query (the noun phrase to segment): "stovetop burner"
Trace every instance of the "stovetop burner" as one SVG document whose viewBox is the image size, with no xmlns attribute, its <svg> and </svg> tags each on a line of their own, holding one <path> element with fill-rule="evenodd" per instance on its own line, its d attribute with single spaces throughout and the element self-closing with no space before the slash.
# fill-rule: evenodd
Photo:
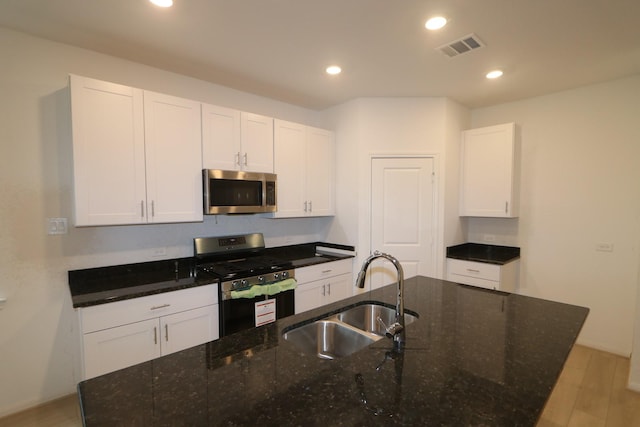
<svg viewBox="0 0 640 427">
<path fill-rule="evenodd" d="M 197 271 L 216 276 L 223 281 L 231 280 L 270 273 L 293 268 L 292 262 L 268 256 L 258 255 L 250 257 L 228 260 L 216 261 L 211 259 L 197 266 Z"/>
</svg>

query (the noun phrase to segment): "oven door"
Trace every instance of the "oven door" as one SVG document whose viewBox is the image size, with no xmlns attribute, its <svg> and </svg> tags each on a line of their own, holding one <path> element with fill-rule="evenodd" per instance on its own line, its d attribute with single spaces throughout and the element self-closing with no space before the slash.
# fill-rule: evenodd
<svg viewBox="0 0 640 427">
<path fill-rule="evenodd" d="M 253 298 L 242 298 L 221 300 L 220 307 L 220 336 L 227 336 L 233 333 L 270 323 L 268 314 L 264 323 L 259 319 L 261 312 L 258 313 L 258 321 L 256 315 L 256 306 L 260 311 L 261 303 L 268 302 L 275 299 L 275 305 L 268 308 L 275 308 L 275 318 L 280 319 L 295 314 L 295 301 L 294 290 L 292 289 L 270 296 L 261 296 Z"/>
</svg>

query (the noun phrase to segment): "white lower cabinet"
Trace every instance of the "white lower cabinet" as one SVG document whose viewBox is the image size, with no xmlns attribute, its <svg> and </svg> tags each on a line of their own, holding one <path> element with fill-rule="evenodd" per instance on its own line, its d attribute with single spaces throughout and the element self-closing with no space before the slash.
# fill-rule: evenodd
<svg viewBox="0 0 640 427">
<path fill-rule="evenodd" d="M 446 279 L 453 282 L 508 292 L 514 292 L 517 287 L 519 271 L 519 260 L 515 260 L 501 265 L 488 263 L 447 258 L 447 275 Z"/>
<path fill-rule="evenodd" d="M 217 284 L 204 286 L 78 309 L 80 322 L 82 343 L 82 379 L 88 379 L 214 340 L 219 338 L 217 288 Z"/>
<path fill-rule="evenodd" d="M 295 270 L 296 279 L 298 282 L 298 286 L 295 291 L 295 312 L 296 314 L 344 299 L 351 296 L 352 279 L 352 258 L 300 268 Z"/>
</svg>

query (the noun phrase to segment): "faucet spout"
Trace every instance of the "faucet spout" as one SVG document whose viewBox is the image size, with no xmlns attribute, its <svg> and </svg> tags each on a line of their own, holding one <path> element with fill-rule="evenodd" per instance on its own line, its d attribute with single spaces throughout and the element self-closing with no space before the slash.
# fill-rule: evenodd
<svg viewBox="0 0 640 427">
<path fill-rule="evenodd" d="M 397 295 L 395 315 L 395 323 L 386 329 L 387 335 L 392 337 L 394 342 L 394 347 L 399 350 L 404 347 L 405 339 L 404 297 L 404 274 L 403 269 L 399 260 L 391 255 L 377 251 L 374 251 L 364 262 L 357 276 L 356 282 L 356 286 L 360 288 L 364 288 L 366 273 L 371 263 L 378 258 L 383 258 L 391 262 L 395 267 L 397 275 Z"/>
</svg>

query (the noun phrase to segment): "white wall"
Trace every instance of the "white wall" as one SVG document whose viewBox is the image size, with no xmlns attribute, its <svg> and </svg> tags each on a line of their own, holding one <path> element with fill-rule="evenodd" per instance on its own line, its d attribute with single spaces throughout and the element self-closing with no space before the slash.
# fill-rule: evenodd
<svg viewBox="0 0 640 427">
<path fill-rule="evenodd" d="M 468 125 L 469 111 L 458 104 L 445 98 L 416 98 L 361 98 L 325 111 L 330 127 L 336 130 L 338 143 L 337 148 L 338 169 L 337 186 L 338 214 L 329 231 L 328 240 L 348 239 L 355 242 L 358 253 L 356 265 L 360 264 L 370 253 L 371 187 L 371 156 L 387 154 L 416 155 L 423 154 L 434 155 L 437 174 L 437 208 L 436 265 L 437 277 L 444 277 L 444 248 L 463 236 L 457 214 L 458 147 L 460 131 Z M 445 192 L 452 187 L 456 188 L 454 194 Z"/>
<path fill-rule="evenodd" d="M 472 128 L 514 121 L 520 127 L 522 148 L 521 193 L 521 214 L 518 220 L 500 220 L 470 219 L 467 224 L 469 240 L 479 241 L 484 233 L 497 235 L 497 244 L 518 244 L 522 251 L 520 289 L 523 294 L 589 307 L 591 311 L 579 339 L 581 344 L 628 356 L 631 351 L 638 280 L 640 229 L 640 200 L 637 189 L 640 182 L 640 75 L 578 89 L 472 111 Z M 614 244 L 614 252 L 597 252 L 596 245 L 601 242 Z"/>
<path fill-rule="evenodd" d="M 323 126 L 319 113 L 89 51 L 47 41 L 0 28 L 0 175 L 0 296 L 9 299 L 0 313 L 0 416 L 76 391 L 78 342 L 67 279 L 67 270 L 152 260 L 154 248 L 166 247 L 168 258 L 192 256 L 192 237 L 221 235 L 246 232 L 263 232 L 268 246 L 324 240 L 332 219 L 287 219 L 271 220 L 254 216 L 228 217 L 208 217 L 203 223 L 191 224 L 78 228 L 70 227 L 68 235 L 46 236 L 45 217 L 71 217 L 71 151 L 69 101 L 66 87 L 68 73 L 77 74 L 272 116 L 315 126 Z"/>
</svg>

